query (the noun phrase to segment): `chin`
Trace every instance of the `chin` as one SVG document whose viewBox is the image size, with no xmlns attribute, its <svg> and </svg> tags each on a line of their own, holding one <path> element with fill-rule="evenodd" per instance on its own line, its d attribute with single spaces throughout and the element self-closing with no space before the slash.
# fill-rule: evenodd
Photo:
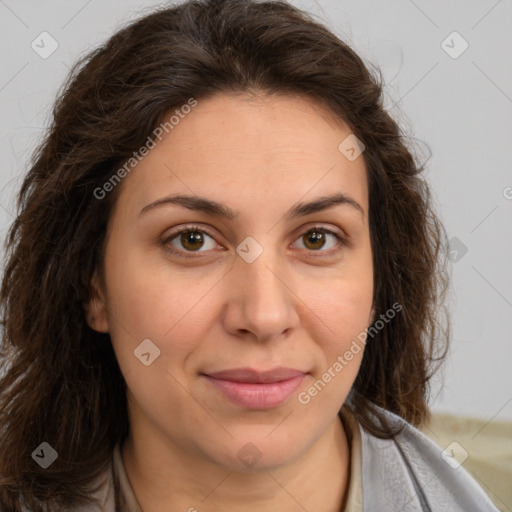
<svg viewBox="0 0 512 512">
<path fill-rule="evenodd" d="M 304 437 L 294 432 L 298 440 L 293 439 L 284 428 L 280 436 L 274 433 L 269 435 L 270 430 L 266 428 L 264 433 L 259 432 L 251 435 L 245 431 L 245 435 L 227 439 L 225 443 L 218 442 L 216 452 L 212 453 L 212 443 L 207 447 L 209 456 L 212 462 L 230 471 L 250 473 L 275 470 L 293 463 L 307 450 L 308 446 L 304 442 Z"/>
</svg>

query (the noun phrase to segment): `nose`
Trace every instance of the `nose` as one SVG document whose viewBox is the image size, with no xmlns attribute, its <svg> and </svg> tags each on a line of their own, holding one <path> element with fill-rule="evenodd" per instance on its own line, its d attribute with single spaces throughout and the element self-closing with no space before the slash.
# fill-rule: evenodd
<svg viewBox="0 0 512 512">
<path fill-rule="evenodd" d="M 278 257 L 272 256 L 270 249 L 265 249 L 261 255 L 251 263 L 247 263 L 243 258 L 237 257 L 226 284 L 226 301 L 224 305 L 223 318 L 224 327 L 229 333 L 239 337 L 253 338 L 258 341 L 266 341 L 289 335 L 299 324 L 300 318 L 298 308 L 301 302 L 293 288 L 291 275 L 280 262 Z"/>
</svg>

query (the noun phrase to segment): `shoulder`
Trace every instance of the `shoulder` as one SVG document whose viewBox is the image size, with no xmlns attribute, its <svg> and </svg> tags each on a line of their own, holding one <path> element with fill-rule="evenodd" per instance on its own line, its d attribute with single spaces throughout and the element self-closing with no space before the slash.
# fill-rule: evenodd
<svg viewBox="0 0 512 512">
<path fill-rule="evenodd" d="M 379 409 L 392 426 L 400 426 L 403 430 L 392 439 L 380 439 L 370 434 L 360 427 L 362 455 L 362 471 L 363 491 L 365 510 L 377 510 L 383 512 L 400 510 L 404 512 L 444 511 L 463 512 L 470 510 L 474 512 L 489 512 L 498 510 L 473 478 L 462 466 L 454 464 L 450 465 L 442 456 L 443 449 L 414 427 L 395 414 Z"/>
</svg>

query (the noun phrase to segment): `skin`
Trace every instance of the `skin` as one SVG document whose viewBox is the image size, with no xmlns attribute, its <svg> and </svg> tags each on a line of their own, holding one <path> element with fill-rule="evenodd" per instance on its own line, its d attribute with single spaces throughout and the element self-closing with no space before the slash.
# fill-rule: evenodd
<svg viewBox="0 0 512 512">
<path fill-rule="evenodd" d="M 109 224 L 104 266 L 105 282 L 93 275 L 94 296 L 86 307 L 91 328 L 109 333 L 128 388 L 130 435 L 122 447 L 123 461 L 137 500 L 145 511 L 193 510 L 204 511 L 338 511 L 346 499 L 350 454 L 346 435 L 338 413 L 357 375 L 363 354 L 362 350 L 305 406 L 298 401 L 299 393 L 307 390 L 372 322 L 373 270 L 368 218 L 368 191 L 364 158 L 349 161 L 337 147 L 352 131 L 321 104 L 299 96 L 219 93 L 199 103 L 122 181 L 122 189 Z M 310 372 L 297 390 L 279 407 L 253 411 L 233 404 L 199 374 L 244 366 L 266 371 L 279 365 Z M 239 213 L 232 221 L 170 204 L 139 213 L 144 206 L 170 194 L 198 195 L 222 203 Z M 299 201 L 305 203 L 341 191 L 359 204 L 363 212 L 344 203 L 303 217 L 287 218 L 284 214 Z M 147 337 L 160 349 L 160 356 L 147 367 L 134 356 L 134 350 Z M 202 243 L 188 247 L 174 232 L 192 224 L 209 231 Z M 263 248 L 263 253 L 249 264 L 236 253 L 237 246 L 249 235 Z M 344 237 L 348 244 L 342 246 L 333 235 L 326 235 L 324 242 L 310 243 L 308 233 L 314 227 L 328 229 Z M 256 446 L 261 458 L 249 468 L 236 454 L 249 442 Z"/>
</svg>

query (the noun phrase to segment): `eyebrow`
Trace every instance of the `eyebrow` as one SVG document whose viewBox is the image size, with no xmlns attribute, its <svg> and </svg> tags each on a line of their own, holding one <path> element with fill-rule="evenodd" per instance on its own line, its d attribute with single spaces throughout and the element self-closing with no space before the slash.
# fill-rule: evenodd
<svg viewBox="0 0 512 512">
<path fill-rule="evenodd" d="M 165 205 L 173 204 L 181 206 L 188 209 L 205 213 L 222 219 L 233 220 L 240 214 L 221 203 L 202 197 L 194 195 L 175 195 L 161 198 L 143 207 L 139 214 L 139 216 L 146 212 Z M 285 218 L 290 219 L 304 216 L 319 212 L 333 207 L 337 205 L 346 205 L 350 206 L 359 212 L 364 219 L 364 211 L 360 204 L 351 197 L 338 191 L 338 193 L 332 195 L 320 197 L 308 203 L 300 202 L 292 206 L 289 211 L 285 214 Z"/>
</svg>

